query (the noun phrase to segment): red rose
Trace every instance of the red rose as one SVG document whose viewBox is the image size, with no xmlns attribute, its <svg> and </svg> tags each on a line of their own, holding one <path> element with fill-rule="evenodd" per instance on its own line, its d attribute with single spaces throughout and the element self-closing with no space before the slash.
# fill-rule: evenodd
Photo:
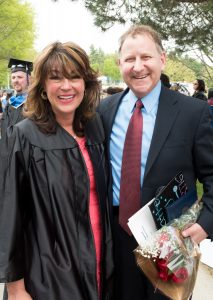
<svg viewBox="0 0 213 300">
<path fill-rule="evenodd" d="M 167 261 L 164 259 L 158 259 L 156 262 L 157 267 L 159 272 L 159 276 L 161 280 L 166 281 L 170 280 L 172 275 L 173 274 L 169 274 L 169 270 L 167 266 Z"/>
<path fill-rule="evenodd" d="M 169 273 L 165 273 L 160 271 L 159 274 L 159 278 L 164 281 L 167 282 L 170 278 L 168 274 Z"/>
<path fill-rule="evenodd" d="M 188 277 L 189 275 L 187 269 L 184 267 L 181 268 L 175 271 L 172 275 L 171 279 L 176 283 L 181 283 L 185 281 Z"/>
<path fill-rule="evenodd" d="M 164 259 L 158 259 L 157 261 L 157 265 L 158 269 L 162 271 L 166 271 L 168 269 L 167 266 L 167 261 Z"/>
</svg>

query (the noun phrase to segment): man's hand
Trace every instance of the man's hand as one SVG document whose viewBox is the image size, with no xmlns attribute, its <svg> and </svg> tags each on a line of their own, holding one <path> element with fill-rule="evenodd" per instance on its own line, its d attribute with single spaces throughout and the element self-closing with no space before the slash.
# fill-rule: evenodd
<svg viewBox="0 0 213 300">
<path fill-rule="evenodd" d="M 27 293 L 25 289 L 24 280 L 23 279 L 13 282 L 11 282 L 6 284 L 7 288 L 8 296 L 8 300 L 33 300 L 31 296 Z"/>
<path fill-rule="evenodd" d="M 186 237 L 190 236 L 192 240 L 198 244 L 206 238 L 207 238 L 208 235 L 201 226 L 197 223 L 194 224 L 183 231 L 182 234 L 185 238 Z"/>
</svg>

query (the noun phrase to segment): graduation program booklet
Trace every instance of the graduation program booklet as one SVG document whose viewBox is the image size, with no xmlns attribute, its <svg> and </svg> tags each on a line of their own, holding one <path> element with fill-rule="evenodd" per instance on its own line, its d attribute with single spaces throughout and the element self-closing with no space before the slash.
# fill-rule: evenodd
<svg viewBox="0 0 213 300">
<path fill-rule="evenodd" d="M 167 185 L 162 188 L 161 189 L 157 194 L 154 200 L 150 205 L 151 212 L 155 221 L 157 229 L 158 228 L 159 229 L 163 226 L 167 224 L 170 220 L 166 211 L 167 207 L 168 207 L 177 202 L 180 204 L 180 201 L 176 201 L 187 194 L 188 189 L 182 173 L 183 172 L 180 172 L 174 176 L 169 182 Z"/>
<path fill-rule="evenodd" d="M 132 233 L 139 245 L 142 245 L 144 241 L 146 241 L 157 229 L 156 224 L 153 218 L 150 208 L 151 203 L 156 199 L 154 198 L 144 206 L 131 217 L 130 217 L 128 221 L 128 225 Z"/>
</svg>

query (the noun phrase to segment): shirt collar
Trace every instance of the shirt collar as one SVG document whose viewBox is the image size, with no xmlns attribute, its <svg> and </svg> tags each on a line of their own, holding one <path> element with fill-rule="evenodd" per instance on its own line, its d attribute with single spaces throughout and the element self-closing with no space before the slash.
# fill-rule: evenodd
<svg viewBox="0 0 213 300">
<path fill-rule="evenodd" d="M 161 81 L 159 80 L 157 84 L 151 92 L 141 99 L 143 103 L 145 109 L 148 113 L 152 111 L 153 107 L 155 107 L 158 103 L 161 90 Z M 133 111 L 135 104 L 138 98 L 135 95 L 130 89 L 129 91 L 124 98 L 123 101 L 128 101 L 129 108 Z"/>
<path fill-rule="evenodd" d="M 26 97 L 27 95 L 27 91 L 23 91 L 25 92 L 22 91 L 21 92 L 17 92 L 13 95 L 16 97 L 18 96 L 22 96 Z"/>
</svg>

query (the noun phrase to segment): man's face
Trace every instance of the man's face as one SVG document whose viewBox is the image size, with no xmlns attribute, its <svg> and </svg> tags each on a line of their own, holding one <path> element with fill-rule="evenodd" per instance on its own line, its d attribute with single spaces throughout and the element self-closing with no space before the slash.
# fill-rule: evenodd
<svg viewBox="0 0 213 300">
<path fill-rule="evenodd" d="M 26 92 L 28 84 L 27 83 L 27 75 L 26 73 L 21 71 L 18 71 L 11 74 L 11 83 L 13 87 L 17 93 L 21 93 Z"/>
<path fill-rule="evenodd" d="M 128 36 L 123 44 L 121 49 L 119 62 L 120 70 L 122 77 L 125 82 L 138 98 L 141 98 L 147 95 L 156 85 L 160 78 L 161 73 L 165 65 L 165 53 L 160 51 L 156 45 L 152 38 L 147 35 L 137 35 L 134 37 Z"/>
</svg>

